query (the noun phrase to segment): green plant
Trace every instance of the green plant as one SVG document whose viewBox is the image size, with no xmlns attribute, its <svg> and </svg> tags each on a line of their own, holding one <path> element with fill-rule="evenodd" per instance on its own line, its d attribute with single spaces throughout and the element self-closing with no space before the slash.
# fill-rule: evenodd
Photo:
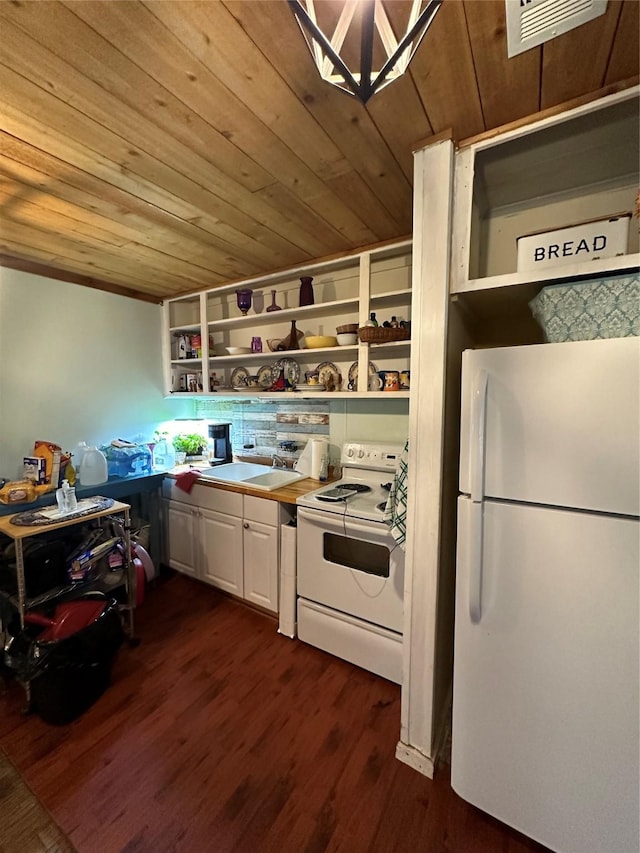
<svg viewBox="0 0 640 853">
<path fill-rule="evenodd" d="M 176 451 L 183 452 L 190 456 L 200 455 L 207 445 L 207 440 L 200 434 L 180 434 L 173 438 L 173 445 Z"/>
</svg>

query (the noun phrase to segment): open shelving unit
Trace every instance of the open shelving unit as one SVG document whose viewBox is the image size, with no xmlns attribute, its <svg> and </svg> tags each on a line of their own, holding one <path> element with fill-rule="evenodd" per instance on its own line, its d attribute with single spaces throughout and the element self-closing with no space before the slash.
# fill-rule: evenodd
<svg viewBox="0 0 640 853">
<path fill-rule="evenodd" d="M 638 219 L 633 216 L 640 184 L 639 152 L 638 86 L 528 125 L 461 145 L 455 160 L 453 228 L 450 289 L 454 302 L 477 327 L 489 329 L 488 344 L 496 337 L 490 326 L 514 324 L 521 328 L 522 343 L 534 343 L 542 339 L 527 304 L 545 285 L 580 280 L 637 270 L 640 265 Z M 602 220 L 631 213 L 627 253 L 611 257 L 599 257 L 590 253 L 583 258 L 533 270 L 518 270 L 517 241 L 521 236 L 564 228 L 592 220 Z"/>
<path fill-rule="evenodd" d="M 335 365 L 342 379 L 341 389 L 332 392 L 303 390 L 291 392 L 297 396 L 344 398 L 369 397 L 391 398 L 408 397 L 409 391 L 391 392 L 369 391 L 367 379 L 370 361 L 380 370 L 410 370 L 411 340 L 374 344 L 359 342 L 354 345 L 314 349 L 303 347 L 295 350 L 271 351 L 266 341 L 287 338 L 293 321 L 304 335 L 334 335 L 337 326 L 353 322 L 362 327 L 372 311 L 378 313 L 380 322 L 393 316 L 409 321 L 411 317 L 411 241 L 376 247 L 351 255 L 167 300 L 164 306 L 163 344 L 166 394 L 184 397 L 246 397 L 252 394 L 239 394 L 230 386 L 231 375 L 236 367 L 258 370 L 285 357 L 297 361 L 302 376 L 326 360 Z M 176 346 L 180 336 L 199 336 L 201 345 L 196 357 L 180 358 Z M 313 276 L 314 305 L 298 306 L 300 279 L 304 275 Z M 226 347 L 249 346 L 252 337 L 262 338 L 263 352 L 232 355 L 226 354 Z M 241 315 L 236 303 L 236 289 L 253 290 L 252 306 L 246 316 Z M 255 397 L 283 399 L 283 392 L 269 393 L 257 388 Z M 349 372 L 353 372 L 354 363 L 357 367 L 357 387 L 347 390 Z M 195 376 L 196 387 L 191 386 L 181 376 Z M 280 310 L 266 311 L 274 298 Z M 220 385 L 213 391 L 213 374 Z"/>
</svg>

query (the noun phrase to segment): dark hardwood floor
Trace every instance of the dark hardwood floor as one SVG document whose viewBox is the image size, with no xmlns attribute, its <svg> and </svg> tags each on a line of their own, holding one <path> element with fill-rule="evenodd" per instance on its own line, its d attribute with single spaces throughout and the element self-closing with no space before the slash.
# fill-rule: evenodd
<svg viewBox="0 0 640 853">
<path fill-rule="evenodd" d="M 400 723 L 400 688 L 304 644 L 277 634 L 276 621 L 185 577 L 174 575 L 160 581 L 137 612 L 138 647 L 123 646 L 114 665 L 112 686 L 94 706 L 74 723 L 60 728 L 46 724 L 37 715 L 21 716 L 23 693 L 14 682 L 0 696 L 0 744 L 80 853 L 217 853 L 222 850 L 255 853 L 312 851 L 464 853 L 530 853 L 544 849 L 462 801 L 451 789 L 445 764 L 430 781 L 394 758 Z"/>
</svg>

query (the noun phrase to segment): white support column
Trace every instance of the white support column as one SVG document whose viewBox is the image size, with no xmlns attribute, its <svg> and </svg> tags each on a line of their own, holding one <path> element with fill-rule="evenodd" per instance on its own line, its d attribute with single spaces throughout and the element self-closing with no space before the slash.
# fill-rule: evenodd
<svg viewBox="0 0 640 853">
<path fill-rule="evenodd" d="M 435 728 L 440 721 L 441 709 L 434 707 L 437 601 L 439 571 L 445 382 L 453 172 L 453 143 L 447 139 L 416 152 L 414 160 L 414 221 L 412 287 L 412 391 L 410 400 L 406 572 L 401 736 L 396 751 L 396 757 L 428 776 L 433 776 Z"/>
</svg>

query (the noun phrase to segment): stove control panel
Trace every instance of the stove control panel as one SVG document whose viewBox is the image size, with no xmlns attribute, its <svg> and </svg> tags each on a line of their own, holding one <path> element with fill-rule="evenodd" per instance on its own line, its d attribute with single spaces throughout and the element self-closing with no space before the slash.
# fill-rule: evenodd
<svg viewBox="0 0 640 853">
<path fill-rule="evenodd" d="M 381 444 L 376 442 L 350 441 L 344 444 L 341 457 L 341 464 L 346 467 L 356 467 L 384 471 L 395 471 L 403 449 L 404 445 L 391 443 Z"/>
</svg>

